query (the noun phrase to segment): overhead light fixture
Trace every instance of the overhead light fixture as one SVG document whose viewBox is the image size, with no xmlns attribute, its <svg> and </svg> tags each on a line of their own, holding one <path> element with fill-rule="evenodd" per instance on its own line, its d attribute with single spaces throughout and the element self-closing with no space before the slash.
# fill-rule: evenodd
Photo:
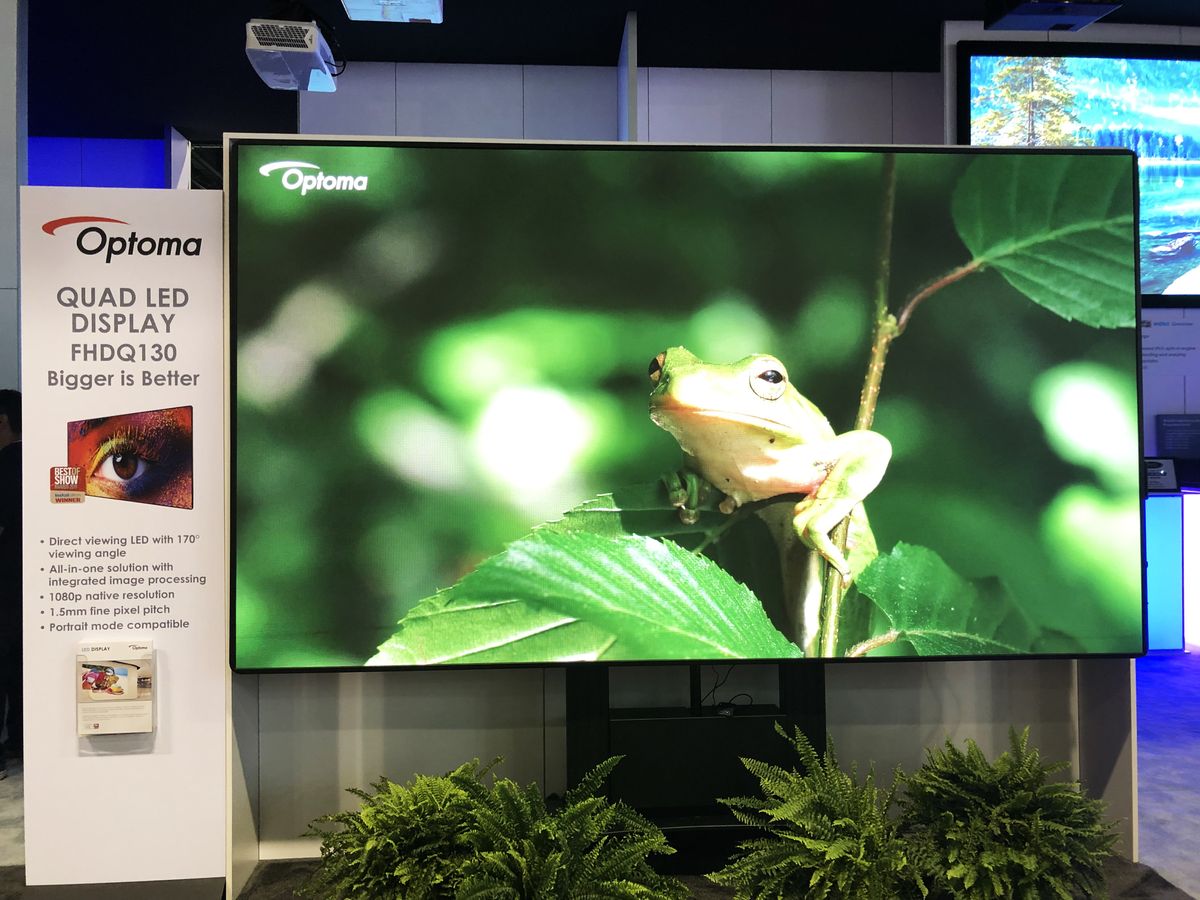
<svg viewBox="0 0 1200 900">
<path fill-rule="evenodd" d="M 349 19 L 359 21 L 410 23 L 443 24 L 443 0 L 341 0 Z"/>
<path fill-rule="evenodd" d="M 985 4 L 985 29 L 994 30 L 1066 31 L 1077 31 L 1120 8 L 1121 3 L 1108 0 L 988 0 Z"/>
<path fill-rule="evenodd" d="M 329 46 L 315 22 L 261 19 L 251 19 L 246 25 L 246 54 L 251 64 L 262 80 L 272 89 L 302 91 L 331 92 L 336 90 L 334 61 Z"/>
</svg>

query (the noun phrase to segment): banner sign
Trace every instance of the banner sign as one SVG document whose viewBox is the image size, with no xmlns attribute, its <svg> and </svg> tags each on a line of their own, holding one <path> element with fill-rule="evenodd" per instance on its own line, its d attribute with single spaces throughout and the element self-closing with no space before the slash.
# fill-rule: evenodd
<svg viewBox="0 0 1200 900">
<path fill-rule="evenodd" d="M 28 884 L 78 884 L 224 876 L 225 869 L 224 364 L 222 209 L 220 192 L 22 187 L 21 193 L 24 581 L 26 868 Z M 108 841 L 64 843 L 64 829 L 78 809 L 109 810 L 126 822 L 138 823 L 138 853 L 114 853 Z"/>
</svg>

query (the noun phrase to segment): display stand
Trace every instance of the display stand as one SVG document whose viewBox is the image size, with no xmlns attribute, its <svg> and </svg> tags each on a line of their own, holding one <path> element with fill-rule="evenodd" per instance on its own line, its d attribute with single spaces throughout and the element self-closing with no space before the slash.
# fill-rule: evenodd
<svg viewBox="0 0 1200 900">
<path fill-rule="evenodd" d="M 608 667 L 574 666 L 566 670 L 566 757 L 568 786 L 577 784 L 588 770 L 612 754 L 624 757 L 609 780 L 609 794 L 626 802 L 665 827 L 732 825 L 734 820 L 716 798 L 758 793 L 758 784 L 740 762 L 745 756 L 793 768 L 796 762 L 794 750 L 774 732 L 777 722 L 790 732 L 793 725 L 798 725 L 817 749 L 825 748 L 825 673 L 823 665 L 800 661 L 778 664 L 779 704 L 738 705 L 730 714 L 721 714 L 718 706 L 701 704 L 700 665 L 690 665 L 690 704 L 684 707 L 610 708 Z"/>
</svg>

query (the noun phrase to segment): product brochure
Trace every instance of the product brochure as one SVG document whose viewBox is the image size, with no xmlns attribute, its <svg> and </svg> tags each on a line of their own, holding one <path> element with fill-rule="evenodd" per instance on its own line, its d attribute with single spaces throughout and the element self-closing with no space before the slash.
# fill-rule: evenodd
<svg viewBox="0 0 1200 900">
<path fill-rule="evenodd" d="M 76 660 L 76 698 L 78 735 L 145 733 L 153 731 L 153 647 L 150 641 L 129 642 L 81 643 Z"/>
</svg>

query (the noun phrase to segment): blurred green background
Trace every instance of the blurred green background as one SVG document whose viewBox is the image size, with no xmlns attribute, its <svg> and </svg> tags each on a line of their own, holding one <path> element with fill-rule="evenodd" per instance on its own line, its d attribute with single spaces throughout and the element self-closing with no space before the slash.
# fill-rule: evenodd
<svg viewBox="0 0 1200 900">
<path fill-rule="evenodd" d="M 237 190 L 233 201 L 236 386 L 236 661 L 243 668 L 362 665 L 415 602 L 450 584 L 510 540 L 596 493 L 655 477 L 681 460 L 678 448 L 646 415 L 647 363 L 666 346 L 681 345 L 715 363 L 765 351 L 782 358 L 794 383 L 842 431 L 851 428 L 865 371 L 877 261 L 881 153 L 658 149 L 273 145 L 244 143 L 236 148 Z M 929 299 L 891 349 L 874 427 L 893 442 L 894 461 L 867 506 L 882 551 L 900 540 L 931 547 L 964 577 L 999 576 L 1039 625 L 1068 634 L 1085 652 L 1137 652 L 1142 646 L 1135 330 L 1100 330 L 1065 321 L 1027 300 L 992 271 L 966 279 Z M 970 257 L 951 221 L 951 194 L 972 156 L 966 152 L 899 153 L 891 305 Z M 261 176 L 259 167 L 283 159 L 316 164 L 325 174 L 367 175 L 365 191 L 287 191 L 280 170 Z"/>
</svg>

